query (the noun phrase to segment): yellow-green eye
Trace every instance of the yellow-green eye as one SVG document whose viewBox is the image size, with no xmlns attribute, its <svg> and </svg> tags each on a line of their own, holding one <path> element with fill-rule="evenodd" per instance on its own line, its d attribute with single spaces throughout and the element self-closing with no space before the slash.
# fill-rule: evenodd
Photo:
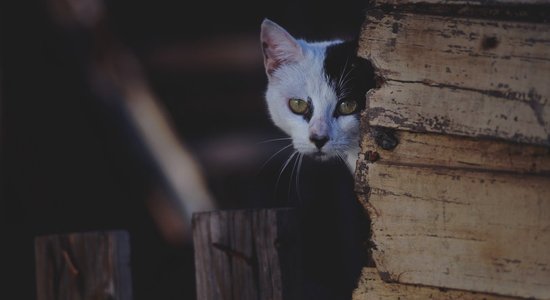
<svg viewBox="0 0 550 300">
<path fill-rule="evenodd" d="M 338 113 L 342 115 L 347 115 L 351 114 L 355 112 L 357 108 L 357 103 L 356 101 L 346 100 L 348 101 L 343 101 L 338 104 Z"/>
<path fill-rule="evenodd" d="M 309 108 L 309 104 L 307 101 L 300 99 L 295 98 L 291 98 L 289 101 L 289 107 L 291 111 L 297 114 L 304 114 L 308 112 Z"/>
</svg>

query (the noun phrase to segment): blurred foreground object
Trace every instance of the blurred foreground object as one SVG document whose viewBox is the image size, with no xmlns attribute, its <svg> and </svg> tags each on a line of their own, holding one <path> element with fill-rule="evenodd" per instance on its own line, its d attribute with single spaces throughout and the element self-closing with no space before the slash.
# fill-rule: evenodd
<svg viewBox="0 0 550 300">
<path fill-rule="evenodd" d="M 158 179 L 159 190 L 152 192 L 151 211 L 165 237 L 173 242 L 184 237 L 187 239 L 191 236 L 189 228 L 191 217 L 194 212 L 211 210 L 215 207 L 214 202 L 205 184 L 200 168 L 178 137 L 164 109 L 150 88 L 140 65 L 135 57 L 109 30 L 103 1 L 97 0 L 76 1 L 72 0 L 49 0 L 51 11 L 55 21 L 64 29 L 70 42 L 75 43 L 75 49 L 82 51 L 79 55 L 89 76 L 89 86 L 104 105 L 114 108 L 122 117 L 120 124 L 135 139 L 138 147 L 146 156 Z M 174 214 L 172 209 L 179 210 L 179 214 Z M 89 38 L 83 44 L 82 37 Z M 91 46 L 83 49 L 82 44 Z M 167 218 L 166 213 L 170 214 Z"/>
<path fill-rule="evenodd" d="M 132 285 L 130 265 L 130 245 L 128 232 L 122 231 L 108 231 L 106 232 L 92 232 L 42 236 L 35 238 L 36 277 L 37 287 L 37 300 L 74 300 L 109 299 L 132 300 Z"/>
</svg>

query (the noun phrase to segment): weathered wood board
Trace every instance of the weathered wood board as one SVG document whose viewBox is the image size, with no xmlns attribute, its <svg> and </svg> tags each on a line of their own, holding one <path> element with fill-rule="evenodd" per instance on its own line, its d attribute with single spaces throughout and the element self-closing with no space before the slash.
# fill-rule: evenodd
<svg viewBox="0 0 550 300">
<path fill-rule="evenodd" d="M 391 151 L 380 149 L 368 135 L 368 129 L 362 128 L 366 134 L 362 142 L 362 152 L 375 151 L 381 156 L 378 161 L 368 162 L 362 154 L 357 174 L 357 191 L 372 220 L 372 255 L 378 270 L 390 281 L 523 297 L 550 298 L 550 148 L 521 145 L 506 142 L 478 141 L 471 138 L 404 132 L 397 132 L 400 144 Z"/>
<path fill-rule="evenodd" d="M 363 27 L 360 42 L 359 55 L 372 61 L 382 79 L 381 87 L 373 91 L 368 98 L 368 124 L 420 132 L 433 132 L 464 136 L 497 138 L 517 142 L 550 146 L 550 87 L 548 75 L 550 71 L 550 24 L 448 17 L 398 12 L 384 13 L 378 10 L 370 10 Z"/>
<path fill-rule="evenodd" d="M 503 299 L 510 297 L 550 299 L 550 45 L 549 2 L 540 0 L 465 1 L 461 0 L 375 0 L 362 29 L 358 54 L 372 62 L 379 77 L 379 87 L 368 93 L 366 109 L 362 116 L 362 149 L 356 173 L 356 190 L 372 221 L 372 256 L 376 269 L 365 269 L 354 299 Z M 376 126 L 397 129 L 395 133 L 399 143 L 395 149 L 385 150 L 377 146 L 372 135 Z"/>
<path fill-rule="evenodd" d="M 397 299 L 406 300 L 424 300 L 428 299 L 447 300 L 460 300 L 464 299 L 475 300 L 512 300 L 521 298 L 501 296 L 483 293 L 478 293 L 466 291 L 452 290 L 443 289 L 421 286 L 417 286 L 402 284 L 384 282 L 380 277 L 376 268 L 364 268 L 359 283 L 359 288 L 354 291 L 353 296 L 353 300 L 393 300 Z"/>
<path fill-rule="evenodd" d="M 104 232 L 90 232 L 40 236 L 35 238 L 36 284 L 37 300 L 77 300 L 100 299 L 113 299 L 128 300 L 132 299 L 132 285 L 130 265 L 130 245 L 129 236 L 126 231 L 108 231 Z"/>
<path fill-rule="evenodd" d="M 366 134 L 361 142 L 361 146 L 364 151 L 376 151 L 381 157 L 382 161 L 394 164 L 409 165 L 438 168 L 443 167 L 457 169 L 502 171 L 506 172 L 550 175 L 550 148 L 541 146 L 531 146 L 513 143 L 490 140 L 480 140 L 464 137 L 459 137 L 430 133 L 420 133 L 401 131 L 396 131 L 395 136 L 399 142 L 396 148 L 391 150 L 385 150 L 380 147 L 368 135 L 370 130 L 366 127 L 361 130 Z M 369 184 L 363 180 L 358 180 L 360 186 Z"/>
<path fill-rule="evenodd" d="M 253 299 L 257 300 L 268 299 L 273 300 L 302 299 L 301 264 L 301 253 L 300 232 L 295 210 L 284 208 L 278 209 L 238 210 L 205 212 L 193 214 L 193 232 L 197 287 L 197 297 L 202 300 L 225 299 L 246 300 Z"/>
</svg>

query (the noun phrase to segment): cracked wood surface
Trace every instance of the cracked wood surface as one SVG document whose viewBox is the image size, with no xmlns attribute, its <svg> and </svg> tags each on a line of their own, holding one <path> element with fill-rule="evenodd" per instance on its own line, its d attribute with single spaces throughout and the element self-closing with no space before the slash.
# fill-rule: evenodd
<svg viewBox="0 0 550 300">
<path fill-rule="evenodd" d="M 550 25 L 531 23 L 448 17 L 397 12 L 384 13 L 379 10 L 370 10 L 364 24 L 360 41 L 359 55 L 372 61 L 383 81 L 381 88 L 371 92 L 368 98 L 369 124 L 418 132 L 434 132 L 465 136 L 502 139 L 517 142 L 550 146 L 550 85 L 547 78 L 550 73 Z"/>
<path fill-rule="evenodd" d="M 216 299 L 255 300 L 268 299 L 272 300 L 301 299 L 301 247 L 297 216 L 294 210 L 285 208 L 275 209 L 239 210 L 203 212 L 193 214 L 193 239 L 195 251 L 195 265 L 197 293 L 197 299 L 206 300 Z"/>
<path fill-rule="evenodd" d="M 359 281 L 359 288 L 354 291 L 353 296 L 353 300 L 370 300 L 374 299 L 383 300 L 393 300 L 397 299 L 418 300 L 434 299 L 443 300 L 460 300 L 464 299 L 475 300 L 510 300 L 521 299 L 516 297 L 510 297 L 464 291 L 442 289 L 430 287 L 409 285 L 394 283 L 387 283 L 382 280 L 376 268 L 367 268 L 363 269 L 361 277 Z"/>
<path fill-rule="evenodd" d="M 385 150 L 378 146 L 370 136 L 369 128 L 365 126 L 361 129 L 364 135 L 360 143 L 364 153 L 368 151 L 374 151 L 380 154 L 380 161 L 395 164 L 437 168 L 442 167 L 454 169 L 474 170 L 499 171 L 510 173 L 550 175 L 550 148 L 541 146 L 533 146 L 507 142 L 490 140 L 481 140 L 473 138 L 452 136 L 432 133 L 419 133 L 403 131 L 396 131 L 395 136 L 399 142 L 396 148 L 392 150 Z M 369 183 L 359 177 L 358 186 L 365 186 Z M 363 113 L 363 121 L 366 113 Z"/>
<path fill-rule="evenodd" d="M 395 133 L 400 142 L 394 150 L 382 150 L 371 137 L 363 114 L 363 128 L 362 151 L 356 175 L 358 197 L 369 213 L 372 223 L 372 255 L 378 269 L 386 281 L 489 293 L 519 297 L 549 298 L 550 292 L 550 193 L 550 149 L 545 147 L 522 145 L 506 142 L 490 141 L 428 133 L 423 134 L 403 131 Z M 378 152 L 380 158 L 374 162 L 365 161 L 368 151 Z"/>
<path fill-rule="evenodd" d="M 547 298 L 550 293 L 550 258 L 548 254 L 550 247 L 550 180 L 546 177 L 530 176 L 518 176 L 506 174 L 443 169 L 439 170 L 377 163 L 370 166 L 367 177 L 370 187 L 369 201 L 365 204 L 372 220 L 372 239 L 374 243 L 373 258 L 379 271 L 387 273 L 389 279 L 393 281 L 526 297 Z"/>
</svg>

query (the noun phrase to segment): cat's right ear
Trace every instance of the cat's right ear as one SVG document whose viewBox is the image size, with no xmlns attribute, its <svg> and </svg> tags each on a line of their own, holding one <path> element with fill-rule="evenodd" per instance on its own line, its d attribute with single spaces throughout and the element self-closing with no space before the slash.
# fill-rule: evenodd
<svg viewBox="0 0 550 300">
<path fill-rule="evenodd" d="M 291 36 L 285 29 L 268 19 L 264 19 L 261 25 L 261 38 L 264 60 L 264 64 L 267 75 L 269 76 L 279 67 L 284 64 L 296 62 L 300 60 L 303 56 L 302 48 L 301 47 L 294 37 Z"/>
</svg>

